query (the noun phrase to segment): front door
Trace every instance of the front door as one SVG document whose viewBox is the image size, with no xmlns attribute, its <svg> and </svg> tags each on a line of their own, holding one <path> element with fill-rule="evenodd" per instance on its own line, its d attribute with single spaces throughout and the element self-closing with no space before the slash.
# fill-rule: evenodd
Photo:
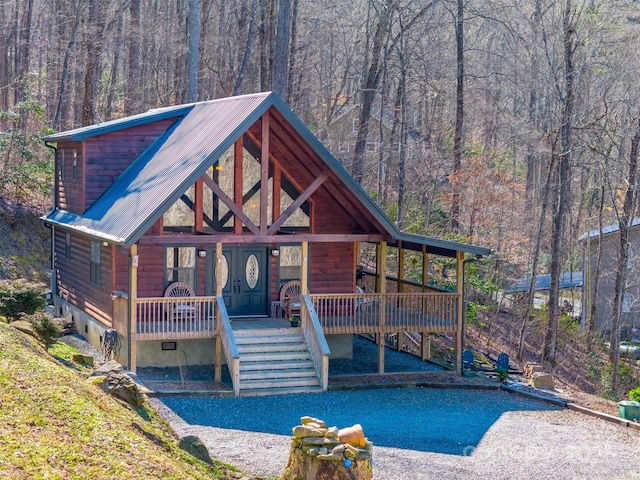
<svg viewBox="0 0 640 480">
<path fill-rule="evenodd" d="M 221 272 L 222 294 L 229 316 L 261 316 L 267 314 L 268 300 L 268 248 L 264 246 L 245 245 L 237 246 L 223 246 Z M 215 274 L 215 250 L 209 256 L 208 268 L 212 280 L 208 283 L 211 296 L 215 294 L 216 279 Z"/>
</svg>

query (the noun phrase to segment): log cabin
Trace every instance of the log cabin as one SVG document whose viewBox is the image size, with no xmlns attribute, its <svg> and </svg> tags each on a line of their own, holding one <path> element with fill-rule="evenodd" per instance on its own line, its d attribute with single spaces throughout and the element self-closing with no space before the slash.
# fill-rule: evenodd
<svg viewBox="0 0 640 480">
<path fill-rule="evenodd" d="M 456 275 L 456 291 L 442 291 L 429 286 L 429 256 L 448 256 L 462 273 L 465 258 L 491 254 L 487 248 L 401 232 L 331 154 L 277 95 L 269 92 L 156 109 L 141 114 L 50 135 L 42 138 L 55 152 L 55 205 L 42 219 L 51 231 L 52 290 L 58 315 L 71 317 L 80 333 L 96 346 L 115 336 L 121 346 L 114 358 L 134 372 L 136 368 L 211 364 L 217 381 L 226 363 L 235 395 L 327 390 L 329 358 L 352 355 L 352 335 L 366 333 L 378 340 L 379 373 L 384 371 L 385 337 L 424 339 L 430 332 L 448 332 L 456 337 L 455 368 L 461 374 L 464 317 L 463 274 Z M 403 257 L 408 250 L 422 260 L 421 282 L 404 279 Z M 387 275 L 388 250 L 393 248 L 399 265 L 396 279 Z M 370 265 L 360 263 L 365 250 L 373 253 Z M 289 319 L 300 320 L 298 327 L 289 326 Z"/>
</svg>

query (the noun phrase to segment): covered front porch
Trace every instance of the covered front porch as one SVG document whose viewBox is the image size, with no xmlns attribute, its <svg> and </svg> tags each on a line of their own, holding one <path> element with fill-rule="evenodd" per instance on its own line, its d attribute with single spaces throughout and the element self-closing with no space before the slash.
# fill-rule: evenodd
<svg viewBox="0 0 640 480">
<path fill-rule="evenodd" d="M 430 348 L 428 344 L 428 333 L 449 333 L 457 336 L 458 323 L 457 294 L 442 293 L 376 294 L 361 294 L 301 295 L 300 326 L 292 328 L 288 319 L 267 317 L 230 319 L 222 297 L 189 297 L 168 299 L 162 298 L 139 298 L 132 302 L 135 312 L 127 338 L 130 345 L 131 359 L 136 358 L 136 347 L 141 342 L 156 340 L 172 342 L 189 339 L 211 339 L 215 351 L 214 380 L 219 383 L 222 378 L 222 366 L 226 364 L 235 395 L 241 395 L 248 365 L 256 365 L 255 354 L 269 352 L 280 356 L 267 367 L 259 367 L 267 371 L 253 372 L 254 380 L 269 377 L 268 373 L 288 362 L 287 368 L 293 369 L 302 364 L 305 355 L 312 362 L 313 382 L 308 379 L 304 383 L 313 383 L 320 392 L 328 389 L 330 350 L 327 336 L 347 338 L 356 334 L 367 334 L 374 339 L 377 346 L 378 374 L 385 374 L 385 346 L 389 337 L 395 337 L 397 348 L 402 349 L 403 341 L 417 343 L 411 349 L 422 359 L 426 359 Z M 169 318 L 159 314 L 180 305 L 191 314 L 187 316 Z M 282 341 L 288 345 L 286 351 L 275 346 Z M 304 347 L 290 350 L 295 342 Z M 123 332 L 126 325 L 121 325 L 118 332 Z M 128 299 L 122 297 L 120 301 L 128 303 Z M 264 337 L 271 337 L 269 345 Z M 281 380 L 284 386 L 288 380 Z"/>
</svg>

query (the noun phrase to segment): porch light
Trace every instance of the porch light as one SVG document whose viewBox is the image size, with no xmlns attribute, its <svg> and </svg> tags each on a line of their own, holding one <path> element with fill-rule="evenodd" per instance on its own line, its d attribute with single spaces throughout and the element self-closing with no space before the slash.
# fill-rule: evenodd
<svg viewBox="0 0 640 480">
<path fill-rule="evenodd" d="M 280 252 L 279 249 L 272 249 L 271 251 L 271 255 L 275 257 L 279 256 Z"/>
<path fill-rule="evenodd" d="M 208 251 L 201 249 L 199 250 L 198 251 L 198 256 L 202 258 L 206 257 Z"/>
</svg>

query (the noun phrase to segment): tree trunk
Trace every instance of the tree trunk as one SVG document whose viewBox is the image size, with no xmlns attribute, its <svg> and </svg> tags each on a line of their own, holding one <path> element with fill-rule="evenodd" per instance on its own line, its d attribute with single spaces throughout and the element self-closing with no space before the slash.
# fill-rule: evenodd
<svg viewBox="0 0 640 480">
<path fill-rule="evenodd" d="M 289 69 L 289 60 L 291 29 L 291 0 L 279 0 L 274 60 L 273 91 L 283 99 L 287 99 L 287 76 Z"/>
<path fill-rule="evenodd" d="M 372 106 L 377 89 L 382 69 L 380 63 L 382 52 L 382 48 L 385 37 L 388 33 L 390 19 L 392 14 L 393 6 L 395 0 L 386 0 L 385 5 L 380 8 L 378 21 L 373 38 L 373 42 L 370 50 L 371 60 L 364 83 L 362 86 L 361 103 L 359 122 L 353 159 L 353 167 L 352 175 L 357 183 L 362 183 L 364 171 L 365 152 Z"/>
<path fill-rule="evenodd" d="M 75 12 L 75 17 L 70 39 L 65 50 L 63 65 L 58 93 L 58 99 L 56 111 L 52 126 L 53 130 L 57 130 L 61 119 L 63 106 L 66 101 L 66 87 L 68 79 L 68 68 L 73 46 L 76 40 L 80 21 L 80 14 L 84 4 L 84 0 L 81 0 L 79 3 Z"/>
<path fill-rule="evenodd" d="M 96 124 L 96 103 L 99 83 L 102 71 L 101 63 L 102 55 L 102 40 L 104 32 L 104 11 L 101 7 L 105 5 L 101 0 L 88 0 L 88 8 L 89 12 L 87 26 L 86 46 L 87 56 L 87 62 L 85 68 L 83 105 L 82 114 L 81 125 L 85 126 Z"/>
<path fill-rule="evenodd" d="M 573 89 L 574 83 L 573 56 L 573 26 L 571 22 L 572 9 L 571 0 L 566 0 L 563 25 L 564 29 L 564 94 L 562 114 L 561 137 L 561 151 L 559 156 L 557 182 L 558 193 L 556 210 L 554 215 L 551 245 L 551 261 L 550 272 L 551 280 L 549 296 L 549 318 L 545 336 L 542 357 L 543 361 L 555 361 L 559 315 L 559 287 L 561 275 L 563 246 L 566 215 L 570 194 L 570 166 L 572 142 L 571 138 L 574 97 Z"/>
<path fill-rule="evenodd" d="M 451 231 L 458 234 L 460 230 L 460 211 L 459 174 L 461 167 L 464 144 L 463 132 L 464 126 L 464 0 L 457 0 L 456 35 L 457 70 L 455 125 L 451 182 L 452 191 L 451 200 Z"/>
<path fill-rule="evenodd" d="M 141 110 L 141 106 L 139 102 L 141 81 L 140 76 L 141 54 L 141 0 L 130 0 L 130 5 L 129 9 L 130 15 L 130 32 L 128 54 L 128 73 L 125 82 L 125 92 L 124 113 L 128 116 L 137 113 Z"/>
<path fill-rule="evenodd" d="M 249 27 L 243 57 L 234 88 L 233 93 L 234 96 L 241 93 L 244 79 L 249 62 L 249 58 L 253 48 L 253 40 L 255 33 L 255 17 L 258 6 L 258 0 L 252 0 Z"/>
<path fill-rule="evenodd" d="M 186 102 L 198 102 L 198 96 L 199 57 L 200 21 L 200 0 L 189 0 L 189 8 L 187 29 L 188 31 L 188 44 L 187 67 L 187 85 Z"/>
</svg>

